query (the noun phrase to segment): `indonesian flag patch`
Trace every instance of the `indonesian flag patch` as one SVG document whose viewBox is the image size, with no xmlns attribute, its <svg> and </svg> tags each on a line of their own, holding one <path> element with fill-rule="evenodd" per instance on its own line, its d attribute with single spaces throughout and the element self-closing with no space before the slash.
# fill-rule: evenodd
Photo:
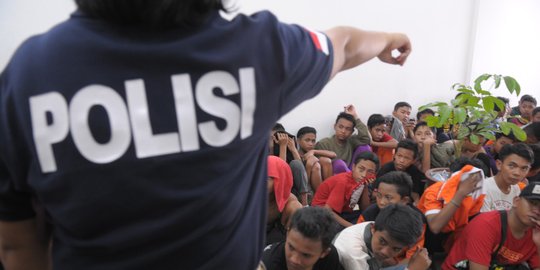
<svg viewBox="0 0 540 270">
<path fill-rule="evenodd" d="M 329 55 L 329 52 L 328 39 L 325 35 L 319 32 L 307 29 L 306 29 L 309 33 L 313 43 L 317 50 L 318 50 L 324 53 L 325 55 Z"/>
</svg>

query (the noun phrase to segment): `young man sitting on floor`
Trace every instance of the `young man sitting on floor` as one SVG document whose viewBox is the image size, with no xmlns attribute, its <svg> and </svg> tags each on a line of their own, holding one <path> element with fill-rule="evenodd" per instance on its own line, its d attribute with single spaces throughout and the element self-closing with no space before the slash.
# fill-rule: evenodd
<svg viewBox="0 0 540 270">
<path fill-rule="evenodd" d="M 338 223 L 344 227 L 348 227 L 355 223 L 362 210 L 367 208 L 370 202 L 367 185 L 374 179 L 379 166 L 379 161 L 376 155 L 371 152 L 361 152 L 356 159 L 352 172 L 347 172 L 335 175 L 325 180 L 319 187 L 316 192 L 312 202 L 312 206 L 324 207 L 330 209 Z M 357 204 L 361 210 L 352 211 Z"/>
<path fill-rule="evenodd" d="M 334 244 L 338 250 L 342 264 L 346 270 L 369 269 L 379 269 L 386 267 L 394 266 L 396 264 L 389 264 L 390 261 L 404 250 L 415 244 L 422 234 L 423 228 L 422 218 L 421 214 L 407 206 L 399 204 L 393 204 L 382 209 L 375 221 L 366 222 L 354 225 L 343 230 L 334 240 Z M 407 264 L 398 265 L 393 269 L 426 270 L 431 263 L 426 249 L 416 249 L 416 251 Z"/>
<path fill-rule="evenodd" d="M 285 241 L 280 242 L 269 245 L 264 250 L 262 260 L 265 265 L 267 270 L 288 270 L 299 269 L 322 270 L 339 270 L 343 269 L 340 263 L 338 252 L 331 242 L 337 231 L 337 224 L 331 214 L 327 209 L 315 207 L 307 207 L 296 211 L 291 220 Z"/>
<path fill-rule="evenodd" d="M 526 262 L 529 267 L 520 269 L 540 269 L 540 263 L 538 251 L 540 247 L 540 184 L 534 183 L 527 186 L 518 197 L 513 198 L 513 207 L 508 211 L 493 211 L 481 214 L 473 219 L 456 241 L 442 266 L 442 270 L 461 269 L 481 270 L 494 269 L 517 269 L 519 268 L 509 268 L 509 266 L 515 267 Z"/>
</svg>

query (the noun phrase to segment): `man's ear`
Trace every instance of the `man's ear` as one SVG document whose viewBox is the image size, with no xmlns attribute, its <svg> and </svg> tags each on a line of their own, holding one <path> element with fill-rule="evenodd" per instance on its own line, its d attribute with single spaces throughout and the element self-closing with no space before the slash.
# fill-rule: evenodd
<svg viewBox="0 0 540 270">
<path fill-rule="evenodd" d="M 403 204 L 408 204 L 413 202 L 412 198 L 408 196 L 404 196 L 401 198 L 401 202 L 405 203 Z"/>
<path fill-rule="evenodd" d="M 325 251 L 324 250 L 320 256 L 321 259 L 325 257 L 330 253 L 331 249 L 329 246 Z"/>
<path fill-rule="evenodd" d="M 499 171 L 501 171 L 502 163 L 502 161 L 498 159 L 496 161 L 496 166 Z"/>
</svg>

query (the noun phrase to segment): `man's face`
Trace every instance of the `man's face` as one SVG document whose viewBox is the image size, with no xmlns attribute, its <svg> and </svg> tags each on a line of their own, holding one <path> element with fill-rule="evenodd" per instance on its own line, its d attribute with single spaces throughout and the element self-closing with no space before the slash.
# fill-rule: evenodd
<svg viewBox="0 0 540 270">
<path fill-rule="evenodd" d="M 500 137 L 500 138 L 495 141 L 494 146 L 493 148 L 495 153 L 499 153 L 503 146 L 507 144 L 513 144 L 513 140 L 507 137 L 503 136 Z"/>
<path fill-rule="evenodd" d="M 527 119 L 531 119 L 532 113 L 535 107 L 535 104 L 531 102 L 527 101 L 520 101 L 519 103 L 519 107 L 520 115 L 525 118 Z"/>
<path fill-rule="evenodd" d="M 396 204 L 400 203 L 405 204 L 407 203 L 407 198 L 403 198 L 398 192 L 396 185 L 393 185 L 385 183 L 379 183 L 379 185 L 376 191 L 374 192 L 375 194 L 377 206 L 381 209 L 385 208 L 387 206 L 392 204 Z"/>
<path fill-rule="evenodd" d="M 298 141 L 299 146 L 302 151 L 307 152 L 314 149 L 314 148 L 316 141 L 316 135 L 313 133 L 306 133 L 299 138 Z"/>
<path fill-rule="evenodd" d="M 369 129 L 371 135 L 373 140 L 378 142 L 381 141 L 386 130 L 386 124 L 378 124 L 380 125 L 375 125 L 375 126 Z"/>
<path fill-rule="evenodd" d="M 420 143 L 425 141 L 428 139 L 434 139 L 434 135 L 431 129 L 427 126 L 420 126 L 416 131 L 414 134 L 414 140 L 418 143 Z"/>
<path fill-rule="evenodd" d="M 395 112 L 394 110 L 393 115 L 397 118 L 401 120 L 401 122 L 405 124 L 406 123 L 409 121 L 409 117 L 411 113 L 411 108 L 406 106 L 402 106 L 404 107 L 399 107 Z"/>
<path fill-rule="evenodd" d="M 343 142 L 347 140 L 352 134 L 354 130 L 353 123 L 350 121 L 346 119 L 342 118 L 340 118 L 337 122 L 334 127 L 335 133 L 337 140 Z"/>
<path fill-rule="evenodd" d="M 533 115 L 532 122 L 540 122 L 540 111 L 538 112 L 537 113 Z"/>
<path fill-rule="evenodd" d="M 376 172 L 376 165 L 373 161 L 369 160 L 360 160 L 353 168 L 352 175 L 354 180 L 358 182 L 365 178 L 368 175 L 374 175 Z"/>
<path fill-rule="evenodd" d="M 526 226 L 533 227 L 537 226 L 540 221 L 540 200 L 536 200 L 526 199 L 522 197 L 514 197 L 513 205 L 516 209 L 518 220 Z"/>
<path fill-rule="evenodd" d="M 394 163 L 396 170 L 400 171 L 404 171 L 414 164 L 415 160 L 414 156 L 414 152 L 411 150 L 403 148 L 401 148 L 401 147 L 397 149 L 395 154 L 394 155 Z"/>
<path fill-rule="evenodd" d="M 523 158 L 515 154 L 511 154 L 504 159 L 504 161 L 498 160 L 496 161 L 497 167 L 500 170 L 496 177 L 500 177 L 506 184 L 510 185 L 514 185 L 516 184 L 525 178 L 530 168 L 530 162 Z"/>
<path fill-rule="evenodd" d="M 481 136 L 478 136 L 479 140 L 479 143 L 477 144 L 472 143 L 468 138 L 464 138 L 462 148 L 463 151 L 468 151 L 473 153 L 479 151 L 482 146 L 485 142 L 485 138 Z"/>
<path fill-rule="evenodd" d="M 391 238 L 389 234 L 385 231 L 375 231 L 374 226 L 372 224 L 372 239 L 371 244 L 374 256 L 377 260 L 382 261 L 391 258 L 395 257 L 407 246 L 397 242 Z"/>
<path fill-rule="evenodd" d="M 323 249 L 322 244 L 320 240 L 316 240 L 304 237 L 300 232 L 293 228 L 288 231 L 286 240 L 285 245 L 285 253 L 287 269 L 292 270 L 297 270 L 312 269 L 312 268 L 320 258 L 324 258 L 328 254 L 330 250 L 329 248 L 325 250 Z"/>
</svg>

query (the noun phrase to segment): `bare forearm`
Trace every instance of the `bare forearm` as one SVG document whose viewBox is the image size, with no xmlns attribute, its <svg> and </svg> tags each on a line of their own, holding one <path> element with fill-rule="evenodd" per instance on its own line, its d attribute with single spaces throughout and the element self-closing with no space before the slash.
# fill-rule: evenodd
<svg viewBox="0 0 540 270">
<path fill-rule="evenodd" d="M 394 149 L 396 148 L 398 143 L 396 139 L 386 142 L 378 142 L 372 141 L 371 145 L 377 147 L 389 148 Z"/>
<path fill-rule="evenodd" d="M 333 215 L 335 220 L 341 225 L 345 227 L 349 227 L 352 226 L 352 223 L 349 222 L 344 219 L 333 210 L 330 206 L 326 205 L 325 204 L 325 208 L 331 210 L 332 214 Z"/>
<path fill-rule="evenodd" d="M 426 144 L 423 148 L 422 167 L 422 172 L 426 173 L 425 172 L 430 169 L 431 165 L 431 150 L 429 146 L 427 145 Z"/>
<path fill-rule="evenodd" d="M 42 235 L 38 229 L 37 223 L 35 219 L 13 222 L 0 222 L 0 260 L 6 270 L 18 270 L 51 269 L 50 255 L 49 250 L 49 237 L 46 235 Z"/>
<path fill-rule="evenodd" d="M 327 150 L 314 150 L 314 155 L 316 156 L 320 156 L 327 157 L 331 159 L 333 159 L 337 156 L 335 152 Z"/>
<path fill-rule="evenodd" d="M 456 194 L 449 204 L 443 207 L 439 213 L 431 216 L 427 217 L 429 228 L 433 233 L 438 234 L 450 220 L 457 210 L 463 199 L 463 196 Z"/>
</svg>

